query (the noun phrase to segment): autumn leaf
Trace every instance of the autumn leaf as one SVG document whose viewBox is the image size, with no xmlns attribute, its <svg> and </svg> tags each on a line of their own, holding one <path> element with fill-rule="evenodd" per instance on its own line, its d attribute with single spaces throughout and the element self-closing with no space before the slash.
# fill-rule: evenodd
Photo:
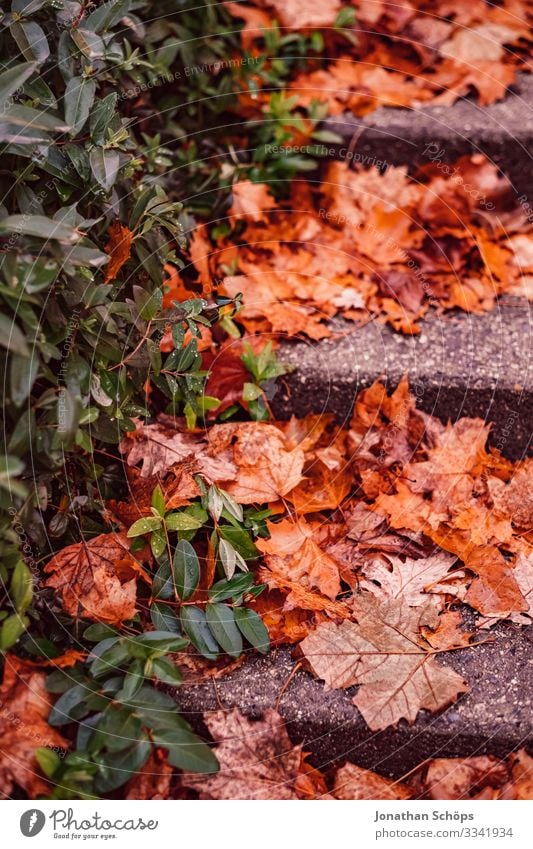
<svg viewBox="0 0 533 849">
<path fill-rule="evenodd" d="M 45 585 L 57 590 L 64 610 L 73 617 L 83 616 L 95 621 L 118 625 L 134 616 L 136 611 L 137 581 L 140 578 L 149 584 L 149 579 L 138 561 L 129 551 L 129 541 L 124 534 L 110 533 L 100 535 L 90 540 L 67 546 L 58 552 L 46 565 L 44 571 L 49 575 Z"/>
<path fill-rule="evenodd" d="M 236 424 L 217 425 L 210 429 L 208 436 L 211 455 L 218 457 L 232 447 L 233 462 L 237 468 L 237 473 L 225 487 L 226 491 L 239 503 L 246 504 L 261 502 L 273 502 L 290 492 L 301 480 L 305 453 L 299 448 L 288 450 L 284 433 L 273 424 L 244 422 Z"/>
<path fill-rule="evenodd" d="M 480 798 L 479 793 L 485 788 L 496 788 L 502 787 L 508 777 L 506 766 L 498 758 L 488 755 L 478 757 L 439 759 L 432 760 L 428 766 L 425 781 L 426 792 L 431 799 L 439 800 Z"/>
<path fill-rule="evenodd" d="M 129 228 L 118 221 L 114 221 L 110 226 L 108 230 L 109 239 L 103 250 L 110 255 L 110 259 L 105 268 L 104 283 L 108 283 L 112 280 L 116 278 L 120 270 L 130 257 L 134 234 Z"/>
<path fill-rule="evenodd" d="M 14 655 L 6 655 L 3 682 L 0 688 L 0 792 L 8 798 L 15 786 L 22 789 L 29 797 L 34 799 L 50 792 L 50 786 L 42 777 L 34 754 L 35 749 L 43 747 L 59 750 L 63 752 L 69 748 L 69 744 L 55 729 L 50 727 L 47 722 L 48 713 L 52 705 L 52 699 L 45 686 L 46 675 Z"/>
<path fill-rule="evenodd" d="M 231 223 L 243 219 L 257 221 L 266 221 L 268 217 L 266 213 L 277 206 L 275 199 L 269 194 L 267 186 L 263 183 L 254 183 L 249 180 L 244 180 L 234 184 L 232 188 L 233 201 L 228 213 Z"/>
<path fill-rule="evenodd" d="M 210 411 L 214 418 L 234 404 L 246 405 L 243 399 L 243 390 L 245 382 L 250 382 L 251 376 L 244 364 L 239 353 L 230 348 L 215 353 L 207 352 L 202 355 L 202 369 L 207 370 L 209 374 L 205 387 L 205 394 L 218 399 L 220 403 L 214 410 Z"/>
<path fill-rule="evenodd" d="M 125 786 L 123 798 L 130 800 L 158 800 L 171 798 L 170 793 L 173 768 L 166 760 L 164 753 L 161 749 L 155 749 L 139 772 L 134 775 Z"/>
<path fill-rule="evenodd" d="M 217 744 L 216 754 L 221 770 L 214 776 L 196 776 L 188 773 L 182 777 L 186 786 L 197 791 L 201 799 L 223 800 L 234 799 L 260 800 L 277 799 L 299 799 L 298 782 L 307 771 L 302 763 L 302 751 L 300 746 L 293 746 L 288 736 L 281 716 L 272 709 L 266 711 L 261 720 L 253 721 L 242 715 L 237 708 L 229 711 L 220 711 L 205 715 L 204 720 L 210 733 Z"/>
<path fill-rule="evenodd" d="M 412 793 L 402 782 L 389 780 L 376 773 L 358 766 L 352 763 L 347 763 L 342 767 L 338 769 L 335 776 L 335 784 L 331 795 L 340 800 L 395 800 L 411 798 Z"/>
<path fill-rule="evenodd" d="M 314 3 L 309 0 L 260 0 L 257 4 L 260 8 L 266 8 L 271 10 L 272 16 L 283 26 L 293 29 L 301 29 L 325 27 L 333 26 L 336 17 L 341 8 L 341 0 L 323 0 L 319 3 Z"/>
<path fill-rule="evenodd" d="M 444 578 L 457 558 L 441 550 L 425 558 L 416 559 L 409 557 L 401 557 L 389 555 L 365 561 L 361 569 L 366 579 L 360 582 L 360 586 L 380 598 L 402 599 L 410 606 L 419 606 L 427 603 L 428 597 L 426 590 Z"/>
<path fill-rule="evenodd" d="M 236 478 L 236 468 L 231 458 L 231 450 L 214 453 L 210 452 L 208 444 L 202 435 L 178 429 L 161 416 L 159 423 L 148 425 L 138 422 L 136 430 L 125 437 L 120 444 L 120 450 L 126 457 L 127 463 L 133 467 L 142 462 L 141 473 L 143 478 L 154 476 L 170 471 L 173 467 L 180 466 L 180 470 L 184 468 L 191 473 L 200 473 L 213 482 L 230 480 Z"/>
<path fill-rule="evenodd" d="M 175 266 L 167 262 L 164 266 L 164 270 L 167 276 L 164 281 L 165 293 L 164 291 L 162 306 L 166 309 L 172 308 L 174 301 L 180 302 L 190 299 L 194 297 L 194 293 L 187 288 L 181 276 Z M 175 345 L 172 344 L 171 351 Z"/>
<path fill-rule="evenodd" d="M 265 562 L 272 574 L 271 582 L 275 582 L 275 576 L 281 574 L 290 581 L 304 588 L 315 588 L 332 601 L 336 598 L 340 591 L 340 579 L 338 565 L 334 559 L 321 549 L 317 542 L 320 523 L 310 523 L 302 519 L 295 521 L 284 519 L 278 523 L 268 523 L 270 539 L 259 539 L 256 544 L 260 551 L 267 555 Z"/>
<path fill-rule="evenodd" d="M 326 682 L 327 688 L 345 688 L 358 684 L 359 689 L 353 701 L 372 730 L 379 730 L 405 719 L 412 725 L 421 709 L 436 712 L 451 704 L 466 687 L 465 683 L 457 673 L 438 664 L 420 636 L 419 627 L 427 622 L 427 611 L 409 608 L 403 600 L 379 601 L 370 595 L 362 594 L 354 599 L 354 615 L 357 622 L 344 621 L 339 625 L 332 623 L 322 625 L 301 643 L 301 650 L 315 674 Z"/>
</svg>

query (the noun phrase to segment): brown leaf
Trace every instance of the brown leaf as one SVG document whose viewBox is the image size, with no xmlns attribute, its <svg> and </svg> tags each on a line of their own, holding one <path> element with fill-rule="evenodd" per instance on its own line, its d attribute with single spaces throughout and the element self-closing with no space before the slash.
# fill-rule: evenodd
<svg viewBox="0 0 533 849">
<path fill-rule="evenodd" d="M 366 769 L 361 768 L 352 763 L 347 763 L 336 771 L 335 784 L 331 795 L 340 800 L 394 800 L 411 798 L 411 791 L 399 781 L 393 781 Z"/>
<path fill-rule="evenodd" d="M 6 655 L 3 682 L 0 688 L 0 793 L 9 797 L 15 785 L 19 787 L 31 798 L 36 798 L 41 794 L 48 794 L 51 788 L 41 775 L 34 753 L 37 748 L 46 747 L 64 752 L 69 745 L 56 729 L 50 727 L 46 721 L 52 704 L 52 699 L 45 686 L 46 675 L 38 671 L 14 655 Z"/>
<path fill-rule="evenodd" d="M 261 502 L 273 502 L 290 492 L 301 480 L 305 453 L 299 448 L 288 450 L 285 437 L 282 431 L 273 424 L 245 422 L 236 424 L 218 425 L 209 430 L 210 453 L 217 457 L 233 444 L 233 461 L 239 471 L 225 487 L 226 491 L 239 503 L 246 504 Z"/>
<path fill-rule="evenodd" d="M 134 775 L 125 786 L 123 798 L 130 800 L 162 800 L 169 799 L 173 769 L 171 765 L 167 762 L 162 749 L 155 749 L 139 772 Z"/>
<path fill-rule="evenodd" d="M 219 800 L 240 799 L 253 800 L 298 799 L 297 785 L 302 762 L 300 746 L 293 746 L 288 736 L 281 716 L 272 709 L 267 710 L 260 721 L 253 721 L 242 715 L 237 708 L 230 711 L 219 711 L 203 716 L 212 737 L 217 742 L 216 755 L 220 764 L 220 771 L 215 775 L 206 776 L 184 775 L 182 780 L 186 786 L 197 791 L 202 799 L 215 799 Z"/>
<path fill-rule="evenodd" d="M 120 270 L 130 257 L 133 238 L 133 233 L 130 229 L 118 221 L 114 221 L 110 226 L 108 230 L 109 239 L 104 249 L 110 256 L 110 260 L 105 267 L 104 283 L 108 283 L 112 280 L 116 278 Z"/>
<path fill-rule="evenodd" d="M 272 16 L 283 26 L 292 29 L 302 29 L 322 27 L 332 27 L 336 17 L 341 8 L 341 0 L 321 0 L 320 4 L 307 0 L 259 0 L 258 6 L 272 10 Z"/>
<path fill-rule="evenodd" d="M 73 617 L 83 616 L 95 621 L 118 625 L 134 616 L 136 611 L 136 585 L 139 577 L 149 583 L 149 579 L 139 563 L 129 550 L 129 541 L 125 534 L 109 533 L 100 535 L 90 540 L 67 546 L 56 554 L 47 564 L 44 571 L 50 576 L 46 581 L 46 586 L 52 587 L 58 591 L 64 610 Z"/>
<path fill-rule="evenodd" d="M 294 522 L 286 519 L 276 524 L 269 522 L 270 539 L 258 539 L 256 544 L 260 551 L 268 555 L 265 562 L 274 574 L 282 574 L 291 581 L 305 588 L 316 588 L 324 595 L 333 601 L 340 592 L 340 577 L 337 563 L 321 549 L 314 538 L 315 533 L 320 527 L 320 523 L 309 523 L 303 519 Z"/>
<path fill-rule="evenodd" d="M 371 729 L 378 730 L 396 724 L 402 717 L 412 725 L 420 709 L 438 711 L 452 703 L 466 688 L 465 682 L 453 671 L 436 663 L 420 638 L 419 627 L 427 622 L 427 612 L 409 608 L 403 600 L 380 602 L 371 595 L 363 594 L 354 599 L 354 613 L 357 623 L 345 621 L 338 625 L 331 623 L 322 625 L 301 643 L 301 648 L 313 671 L 326 682 L 326 688 L 346 688 L 356 684 L 360 687 L 353 700 Z"/>
<path fill-rule="evenodd" d="M 179 464 L 192 474 L 200 473 L 213 482 L 235 479 L 236 469 L 231 460 L 230 452 L 219 452 L 214 456 L 208 452 L 208 445 L 203 435 L 177 429 L 176 422 L 172 425 L 161 415 L 159 423 L 148 425 L 137 422 L 136 431 L 127 435 L 120 444 L 120 450 L 126 457 L 128 464 L 133 466 L 142 461 L 141 476 L 148 477 L 167 472 Z"/>
<path fill-rule="evenodd" d="M 497 758 L 489 755 L 480 757 L 440 759 L 432 760 L 428 766 L 425 782 L 429 798 L 437 800 L 475 798 L 481 790 L 488 787 L 497 788 L 501 786 L 507 778 L 507 771 L 505 765 Z"/>
<path fill-rule="evenodd" d="M 392 555 L 384 556 L 363 563 L 362 570 L 366 580 L 360 582 L 361 587 L 382 598 L 387 597 L 397 599 L 403 598 L 405 602 L 411 606 L 419 606 L 428 603 L 428 596 L 425 590 L 443 579 L 457 558 L 441 550 L 426 558 L 416 559 L 409 557 L 396 557 Z"/>
<path fill-rule="evenodd" d="M 244 180 L 233 184 L 232 189 L 233 201 L 228 213 L 231 223 L 244 218 L 246 220 L 261 221 L 268 220 L 267 211 L 275 208 L 277 204 L 274 198 L 269 194 L 267 185 L 263 183 L 254 183 L 249 180 Z"/>
</svg>

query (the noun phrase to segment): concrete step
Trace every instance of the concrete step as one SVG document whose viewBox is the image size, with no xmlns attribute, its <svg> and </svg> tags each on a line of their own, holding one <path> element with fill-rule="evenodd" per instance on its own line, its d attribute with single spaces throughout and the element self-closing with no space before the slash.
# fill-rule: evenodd
<svg viewBox="0 0 533 849">
<path fill-rule="evenodd" d="M 524 194 L 529 203 L 533 198 L 533 157 L 531 152 L 533 137 L 533 75 L 520 74 L 517 83 L 504 100 L 483 108 L 472 99 L 461 99 L 452 106 L 431 106 L 417 109 L 382 107 L 361 119 L 349 114 L 326 121 L 325 126 L 343 137 L 343 144 L 338 146 L 339 158 L 345 158 L 347 144 L 358 155 L 354 160 L 370 165 L 377 161 L 395 165 L 407 164 L 410 168 L 430 162 L 432 156 L 446 163 L 451 163 L 461 155 L 481 152 L 497 165 L 508 178 L 518 199 Z"/>
<path fill-rule="evenodd" d="M 354 328 L 353 324 L 336 322 L 337 337 L 316 342 L 308 341 L 286 342 L 281 346 L 280 359 L 295 366 L 295 371 L 279 382 L 270 404 L 276 417 L 287 418 L 293 413 L 300 417 L 307 413 L 332 412 L 341 423 L 349 421 L 357 393 L 382 375 L 391 389 L 407 373 L 419 407 L 444 421 L 473 416 L 492 422 L 491 442 L 507 456 L 516 459 L 530 452 L 533 432 L 533 307 L 525 300 L 507 297 L 501 299 L 493 311 L 480 315 L 458 312 L 442 314 L 430 312 L 422 323 L 422 333 L 417 336 L 403 336 L 376 321 Z"/>
<path fill-rule="evenodd" d="M 533 683 L 532 629 L 526 629 L 500 622 L 486 637 L 495 640 L 484 645 L 440 655 L 438 661 L 463 675 L 471 690 L 440 715 L 420 714 L 412 727 L 403 721 L 396 727 L 377 732 L 371 732 L 351 700 L 357 689 L 325 691 L 323 684 L 301 668 L 289 679 L 296 663 L 289 648 L 274 649 L 267 657 L 250 656 L 243 666 L 221 678 L 196 684 L 184 683 L 175 696 L 188 719 L 200 731 L 206 734 L 201 715 L 206 711 L 237 707 L 251 718 L 259 718 L 268 707 L 277 707 L 284 718 L 291 739 L 302 744 L 316 767 L 325 768 L 334 762 L 350 760 L 361 766 L 398 779 L 426 758 L 491 754 L 501 757 L 532 741 L 533 724 L 531 706 Z"/>
</svg>

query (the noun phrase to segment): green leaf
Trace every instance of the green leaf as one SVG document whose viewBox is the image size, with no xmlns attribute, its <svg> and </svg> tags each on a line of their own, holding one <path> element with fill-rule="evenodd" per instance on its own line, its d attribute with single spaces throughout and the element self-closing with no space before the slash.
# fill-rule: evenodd
<svg viewBox="0 0 533 849">
<path fill-rule="evenodd" d="M 17 214 L 3 218 L 0 222 L 0 232 L 18 234 L 22 234 L 32 236 L 46 240 L 55 240 L 67 244 L 74 244 L 80 240 L 83 234 L 73 227 L 67 224 L 46 217 L 41 215 L 19 215 Z"/>
<path fill-rule="evenodd" d="M 25 336 L 13 320 L 0 313 L 0 344 L 7 349 L 25 357 L 30 357 L 30 350 L 27 344 Z"/>
<path fill-rule="evenodd" d="M 150 614 L 152 623 L 157 630 L 163 630 L 179 634 L 180 632 L 178 620 L 175 611 L 168 605 L 163 603 L 153 602 L 150 608 Z"/>
<path fill-rule="evenodd" d="M 21 22 L 13 22 L 10 27 L 10 31 L 25 59 L 31 62 L 36 61 L 42 65 L 50 55 L 50 48 L 45 34 L 42 28 L 36 23 L 32 21 L 23 21 Z"/>
<path fill-rule="evenodd" d="M 180 614 L 180 620 L 183 629 L 198 652 L 209 660 L 216 660 L 218 656 L 218 646 L 209 628 L 204 612 L 198 607 L 192 605 L 182 607 Z"/>
<path fill-rule="evenodd" d="M 87 120 L 95 98 L 96 88 L 96 84 L 94 80 L 75 76 L 70 79 L 67 84 L 64 97 L 64 109 L 66 122 L 71 128 L 70 135 L 75 136 L 81 131 Z"/>
<path fill-rule="evenodd" d="M 163 516 L 165 512 L 166 506 L 165 501 L 165 497 L 160 485 L 157 485 L 152 492 L 151 501 L 151 505 L 156 509 L 159 514 Z"/>
<path fill-rule="evenodd" d="M 130 538 L 146 534 L 158 530 L 161 526 L 162 520 L 158 517 L 150 516 L 148 517 L 143 517 L 132 524 L 128 530 L 127 535 Z"/>
<path fill-rule="evenodd" d="M 84 639 L 94 642 L 99 642 L 105 639 L 116 637 L 118 632 L 110 626 L 100 623 L 96 623 L 89 626 L 84 630 L 83 635 Z"/>
<path fill-rule="evenodd" d="M 29 619 L 18 614 L 14 614 L 4 619 L 0 628 L 0 650 L 5 651 L 13 646 L 24 632 L 29 624 Z"/>
<path fill-rule="evenodd" d="M 152 671 L 156 678 L 162 682 L 174 686 L 179 686 L 182 681 L 182 676 L 179 669 L 176 666 L 170 659 L 163 657 L 155 658 L 152 662 Z"/>
<path fill-rule="evenodd" d="M 113 92 L 101 100 L 97 101 L 90 114 L 90 131 L 91 137 L 94 143 L 100 145 L 104 143 L 106 138 L 107 129 L 115 114 L 118 94 Z"/>
<path fill-rule="evenodd" d="M 243 645 L 241 634 L 235 623 L 234 611 L 228 605 L 215 603 L 210 603 L 206 605 L 206 617 L 207 623 L 213 635 L 219 644 L 226 653 L 233 657 L 238 657 L 242 653 Z"/>
<path fill-rule="evenodd" d="M 120 157 L 118 152 L 114 150 L 107 150 L 101 147 L 96 147 L 89 153 L 89 160 L 92 173 L 97 183 L 108 192 L 111 189 L 116 181 L 120 165 Z"/>
<path fill-rule="evenodd" d="M 78 684 L 68 690 L 56 701 L 51 710 L 48 717 L 48 723 L 53 726 L 60 726 L 66 724 L 71 721 L 73 710 L 79 706 L 92 693 L 86 685 Z"/>
<path fill-rule="evenodd" d="M 25 128 L 46 130 L 52 132 L 63 132 L 69 130 L 69 125 L 58 116 L 53 113 L 18 104 L 13 104 L 2 113 L 2 118 L 8 122 L 11 126 L 20 126 Z"/>
<path fill-rule="evenodd" d="M 190 772 L 213 774 L 219 771 L 219 765 L 215 755 L 210 747 L 199 739 L 193 732 L 183 729 L 178 729 L 173 731 L 163 732 L 154 732 L 154 738 L 156 743 L 168 749 L 167 761 L 174 767 Z"/>
<path fill-rule="evenodd" d="M 180 652 L 188 646 L 189 641 L 181 636 L 171 632 L 163 631 L 148 632 L 129 638 L 124 638 L 130 649 L 135 645 L 139 645 L 148 648 L 152 651 L 163 652 Z"/>
<path fill-rule="evenodd" d="M 21 559 L 16 565 L 12 575 L 10 586 L 10 594 L 13 605 L 18 614 L 24 613 L 32 601 L 33 591 L 33 583 L 32 574 L 24 562 Z"/>
<path fill-rule="evenodd" d="M 182 511 L 169 513 L 165 517 L 165 523 L 168 530 L 173 531 L 183 531 L 196 530 L 203 526 L 203 521 Z"/>
<path fill-rule="evenodd" d="M 40 364 L 39 357 L 35 354 L 30 358 L 15 353 L 11 358 L 10 369 L 10 376 L 11 398 L 16 407 L 20 407 L 29 396 L 38 373 Z"/>
<path fill-rule="evenodd" d="M 61 760 L 57 753 L 50 749 L 45 747 L 38 747 L 34 753 L 39 767 L 46 777 L 52 778 L 61 764 Z"/>
<path fill-rule="evenodd" d="M 32 62 L 20 63 L 0 73 L 0 104 L 4 109 L 8 107 L 11 96 L 20 89 L 26 80 L 33 74 L 37 67 L 37 63 Z"/>
<path fill-rule="evenodd" d="M 180 540 L 177 544 L 173 559 L 173 574 L 174 584 L 178 597 L 183 601 L 187 601 L 194 593 L 200 581 L 200 564 L 194 548 L 187 540 Z"/>
<path fill-rule="evenodd" d="M 95 789 L 99 794 L 108 793 L 121 787 L 130 777 L 141 769 L 149 756 L 152 748 L 150 743 L 147 739 L 139 741 L 127 749 L 119 753 L 111 752 L 107 755 L 98 758 L 99 772 L 95 779 Z"/>
<path fill-rule="evenodd" d="M 237 598 L 241 596 L 246 592 L 250 590 L 254 583 L 254 576 L 250 573 L 237 574 L 230 580 L 224 579 L 213 584 L 208 593 L 210 601 L 217 602 L 225 600 L 229 598 Z"/>
<path fill-rule="evenodd" d="M 238 628 L 247 641 L 255 648 L 263 654 L 267 653 L 270 645 L 268 632 L 264 624 L 258 614 L 254 611 L 248 608 L 234 608 L 234 617 Z"/>
</svg>

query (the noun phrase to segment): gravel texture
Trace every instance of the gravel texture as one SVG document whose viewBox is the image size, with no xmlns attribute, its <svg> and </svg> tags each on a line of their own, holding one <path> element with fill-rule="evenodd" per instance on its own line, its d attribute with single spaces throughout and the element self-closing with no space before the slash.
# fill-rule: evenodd
<svg viewBox="0 0 533 849">
<path fill-rule="evenodd" d="M 533 373 L 532 368 L 533 312 L 527 301 L 504 297 L 493 311 L 480 315 L 457 312 L 441 315 L 431 312 L 422 323 L 422 333 L 417 336 L 404 336 L 375 321 L 362 327 L 336 322 L 337 337 L 317 342 L 285 342 L 281 348 L 280 359 L 295 366 L 294 372 L 280 380 L 271 401 L 275 415 L 281 418 L 309 413 L 333 412 L 340 422 L 348 422 L 357 393 L 382 375 L 392 389 L 404 374 L 408 374 L 420 408 L 446 421 L 465 416 L 477 416 L 492 423 L 491 442 L 513 459 L 530 452 L 533 429 Z"/>
</svg>

